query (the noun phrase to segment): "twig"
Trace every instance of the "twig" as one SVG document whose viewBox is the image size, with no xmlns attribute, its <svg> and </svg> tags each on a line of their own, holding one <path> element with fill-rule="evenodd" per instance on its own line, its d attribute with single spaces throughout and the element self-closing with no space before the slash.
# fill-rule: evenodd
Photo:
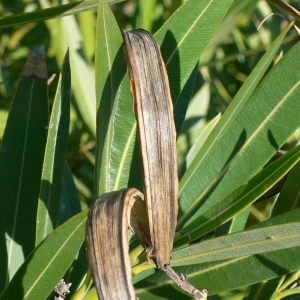
<svg viewBox="0 0 300 300">
<path fill-rule="evenodd" d="M 260 28 L 266 20 L 270 18 L 271 16 L 276 15 L 281 17 L 287 21 L 290 22 L 292 21 L 288 19 L 285 15 L 278 13 L 271 13 L 267 15 L 261 22 L 257 28 L 258 31 Z"/>
<path fill-rule="evenodd" d="M 171 267 L 170 265 L 166 265 L 164 269 L 162 269 L 170 279 L 174 281 L 179 288 L 180 288 L 191 295 L 194 299 L 206 299 L 208 294 L 207 290 L 203 289 L 205 290 L 200 291 L 193 286 L 187 282 L 186 275 L 185 277 L 182 273 L 180 278 Z"/>
</svg>

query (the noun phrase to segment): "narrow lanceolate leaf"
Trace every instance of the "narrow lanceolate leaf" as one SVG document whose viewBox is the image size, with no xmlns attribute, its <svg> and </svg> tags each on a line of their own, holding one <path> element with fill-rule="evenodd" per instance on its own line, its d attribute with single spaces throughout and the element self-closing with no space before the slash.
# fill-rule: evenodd
<svg viewBox="0 0 300 300">
<path fill-rule="evenodd" d="M 62 68 L 62 72 L 59 81 L 56 94 L 54 101 L 49 125 L 47 142 L 45 152 L 42 176 L 37 215 L 36 240 L 36 245 L 40 243 L 52 230 L 58 226 L 59 212 L 59 207 L 62 191 L 63 176 L 69 130 L 70 110 L 71 88 L 71 78 L 69 60 L 69 54 L 67 51 Z"/>
<path fill-rule="evenodd" d="M 74 15 L 69 17 L 60 19 L 61 27 L 52 26 L 50 34 L 55 35 L 54 39 L 56 39 L 56 32 L 58 27 L 63 40 L 55 40 L 55 44 L 59 52 L 59 57 L 65 53 L 65 49 L 69 46 L 70 58 L 70 62 L 72 74 L 72 89 L 80 114 L 80 115 L 92 134 L 96 137 L 96 117 L 95 112 L 96 106 L 94 85 L 95 86 L 93 66 L 89 65 L 83 54 L 78 51 L 82 46 L 82 38 L 78 24 Z"/>
<path fill-rule="evenodd" d="M 248 182 L 266 163 L 276 152 L 288 138 L 300 126 L 300 120 L 294 108 L 300 104 L 300 99 L 297 95 L 300 89 L 300 73 L 296 67 L 300 60 L 299 49 L 299 43 L 294 46 L 260 83 L 251 95 L 248 90 L 254 88 L 249 80 L 244 90 L 236 96 L 239 101 L 234 100 L 228 108 L 218 123 L 214 128 L 182 179 L 180 183 L 179 196 L 181 209 L 178 221 L 178 228 L 183 228 L 201 214 L 242 185 Z M 264 65 L 269 58 L 270 52 L 263 60 L 263 64 L 258 65 L 253 80 L 255 81 L 265 67 Z M 283 80 L 279 79 L 283 73 L 288 75 Z M 257 149 L 263 149 L 257 156 Z"/>
<path fill-rule="evenodd" d="M 131 279 L 131 264 L 129 255 L 128 232 L 128 226 L 132 229 L 145 247 L 150 246 L 150 236 L 146 210 L 143 201 L 143 195 L 136 189 L 124 189 L 118 192 L 112 192 L 104 194 L 94 202 L 90 209 L 87 226 L 86 239 L 89 264 L 92 274 L 99 299 L 114 299 L 119 300 L 130 299 L 135 300 L 135 294 Z"/>
<path fill-rule="evenodd" d="M 178 207 L 177 200 L 178 181 L 177 176 L 176 145 L 176 137 L 175 126 L 173 118 L 173 107 L 169 89 L 168 79 L 164 64 L 157 44 L 148 32 L 141 30 L 129 32 L 123 32 L 125 44 L 125 50 L 128 61 L 128 67 L 135 112 L 137 118 L 139 137 L 143 168 L 144 192 L 147 207 L 153 252 L 149 254 L 155 256 L 158 268 L 163 268 L 169 264 L 176 224 Z"/>
<path fill-rule="evenodd" d="M 180 172 L 183 175 L 179 177 L 181 177 L 185 174 L 184 173 L 189 166 L 192 162 L 204 143 L 207 138 L 209 134 L 220 119 L 221 115 L 222 114 L 219 114 L 207 124 L 195 142 L 190 149 L 188 153 L 184 162 L 183 163 L 182 168 Z"/>
<path fill-rule="evenodd" d="M 81 207 L 80 200 L 78 194 L 73 177 L 72 173 L 67 163 L 65 161 L 64 166 L 63 182 L 62 193 L 60 202 L 59 215 L 59 223 L 60 225 L 75 215 L 81 212 Z"/>
<path fill-rule="evenodd" d="M 194 69 L 201 55 L 231 4 L 233 0 L 190 0 L 184 2 L 181 6 L 168 20 L 163 26 L 154 36 L 161 48 L 162 56 L 165 62 L 170 82 L 170 88 L 173 102 L 176 103 L 182 90 Z M 116 96 L 115 110 L 112 114 L 114 135 L 111 141 L 111 149 L 118 149 L 112 157 L 110 167 L 110 179 L 114 184 L 114 190 L 118 190 L 127 186 L 129 181 L 136 187 L 139 187 L 139 169 L 135 167 L 135 163 L 138 159 L 139 151 L 134 147 L 136 135 L 136 124 L 134 115 L 130 106 L 131 99 L 130 94 L 128 77 L 126 76 L 122 82 Z"/>
<path fill-rule="evenodd" d="M 295 247 L 287 245 L 287 248 L 279 250 L 257 254 L 253 254 L 243 257 L 222 260 L 198 264 L 186 265 L 188 266 L 175 267 L 176 272 L 185 274 L 190 283 L 205 286 L 210 293 L 214 294 L 246 286 L 283 275 L 300 269 L 300 246 Z M 171 292 L 174 299 L 189 299 L 174 289 L 174 286 L 168 278 L 161 276 L 158 274 L 148 277 L 146 282 L 141 281 L 135 285 L 136 295 L 141 299 L 150 299 L 151 295 L 160 295 L 155 299 L 168 299 Z M 270 219 L 251 228 L 252 229 L 264 228 L 281 224 L 296 224 L 293 222 L 299 222 L 300 212 L 299 208 L 288 213 L 282 214 L 276 217 Z M 270 240 L 273 236 L 268 236 Z"/>
<path fill-rule="evenodd" d="M 275 204 L 272 211 L 272 216 L 275 216 L 285 212 L 287 212 L 296 208 L 300 207 L 300 190 L 299 186 L 300 170 L 300 163 L 297 163 L 291 171 L 287 178 L 285 183 Z"/>
<path fill-rule="evenodd" d="M 84 236 L 87 212 L 86 210 L 71 219 L 59 227 L 54 231 L 35 249 L 21 266 L 6 289 L 0 297 L 1 300 L 20 299 L 47 299 L 47 298 L 62 278 L 74 260 L 84 240 Z"/>
<path fill-rule="evenodd" d="M 0 234 L 2 238 L 0 249 L 1 256 L 0 259 L 1 268 L 0 273 L 0 291 L 4 288 L 22 263 L 34 248 L 35 242 L 36 215 L 44 153 L 46 141 L 48 121 L 47 69 L 46 71 L 45 52 L 43 47 L 39 46 L 33 48 L 27 61 L 15 94 L 10 111 L 2 142 L 0 156 L 0 188 L 1 194 L 0 201 L 1 205 L 0 216 Z"/>
<path fill-rule="evenodd" d="M 114 132 L 115 112 L 115 97 L 121 81 L 126 73 L 126 62 L 122 48 L 123 40 L 117 23 L 108 5 L 106 0 L 100 0 L 98 8 L 97 23 L 95 63 L 96 89 L 97 137 L 96 167 L 95 172 L 96 197 L 108 191 L 120 190 L 115 185 L 115 181 L 121 179 L 115 177 L 115 172 L 111 166 L 113 160 L 123 152 L 112 151 L 112 142 L 117 134 L 123 135 L 127 133 L 127 128 L 123 125 L 119 128 L 119 132 Z"/>
<path fill-rule="evenodd" d="M 292 223 L 245 231 L 216 238 L 181 249 L 172 253 L 172 266 L 178 266 L 189 265 L 217 261 L 234 258 L 280 250 L 300 246 L 300 222 L 296 223 Z"/>
<path fill-rule="evenodd" d="M 184 228 L 188 231 L 190 240 L 194 240 L 216 228 L 230 219 L 250 205 L 280 180 L 300 160 L 300 146 L 298 146 L 287 153 L 265 168 L 251 179 L 247 184 L 240 187 L 238 189 L 209 209 Z M 174 243 L 178 246 L 186 242 L 187 238 L 183 236 Z"/>
<path fill-rule="evenodd" d="M 50 8 L 38 11 L 20 14 L 16 14 L 6 17 L 1 18 L 0 23 L 0 28 L 3 27 L 15 26 L 23 24 L 27 24 L 29 22 L 36 22 L 49 19 L 58 17 L 59 18 L 66 16 L 83 12 L 88 10 L 92 10 L 96 8 L 98 4 L 98 0 L 90 0 L 88 1 L 78 1 L 71 3 Z M 108 0 L 109 3 L 112 4 L 119 2 L 126 1 L 124 0 Z"/>
<path fill-rule="evenodd" d="M 199 66 L 199 64 L 197 64 L 194 69 L 184 87 L 183 88 L 181 93 L 178 98 L 175 105 L 174 106 L 174 118 L 177 136 L 178 137 L 181 128 L 183 124 L 192 95 L 194 89 L 196 78 L 198 74 Z"/>
</svg>

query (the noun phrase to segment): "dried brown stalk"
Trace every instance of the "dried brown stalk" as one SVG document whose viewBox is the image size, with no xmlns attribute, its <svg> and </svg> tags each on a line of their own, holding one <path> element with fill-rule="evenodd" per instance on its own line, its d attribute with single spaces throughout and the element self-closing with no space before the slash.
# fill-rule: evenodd
<svg viewBox="0 0 300 300">
<path fill-rule="evenodd" d="M 131 91 L 134 103 L 134 108 L 138 126 L 139 139 L 142 159 L 144 180 L 144 192 L 149 221 L 151 240 L 153 248 L 152 252 L 158 268 L 162 269 L 178 286 L 196 299 L 207 299 L 207 290 L 200 292 L 187 282 L 185 276 L 179 277 L 170 266 L 170 258 L 177 221 L 178 203 L 178 185 L 176 151 L 176 134 L 173 116 L 173 108 L 166 69 L 158 46 L 151 34 L 143 30 L 136 30 L 129 32 L 123 31 L 123 36 L 125 43 L 125 52 L 127 57 Z"/>
<path fill-rule="evenodd" d="M 123 36 L 125 43 L 125 52 L 127 57 L 131 88 L 134 104 L 134 108 L 137 120 L 143 168 L 144 188 L 144 192 L 149 220 L 151 238 L 153 249 L 151 254 L 155 260 L 158 268 L 163 268 L 170 263 L 170 258 L 177 221 L 178 203 L 178 186 L 176 152 L 176 135 L 173 114 L 173 107 L 169 88 L 169 84 L 165 66 L 162 59 L 159 48 L 151 34 L 143 30 L 138 30 L 129 32 L 123 31 Z"/>
<path fill-rule="evenodd" d="M 187 282 L 187 279 L 182 273 L 180 278 L 171 267 L 169 264 L 168 266 L 162 270 L 168 275 L 169 279 L 170 278 L 176 283 L 178 287 L 179 287 L 188 293 L 195 299 L 206 299 L 207 297 L 207 290 L 203 289 L 205 290 L 200 291 Z"/>
<path fill-rule="evenodd" d="M 131 266 L 129 254 L 128 233 L 128 226 L 132 229 L 145 247 L 149 246 L 148 242 L 150 239 L 146 213 L 142 193 L 135 189 L 124 189 L 118 192 L 113 192 L 104 194 L 94 202 L 90 209 L 88 219 L 86 238 L 87 244 L 87 251 L 89 260 L 89 264 L 99 299 L 111 299 L 120 300 L 129 299 L 135 300 L 135 294 L 131 279 Z"/>
<path fill-rule="evenodd" d="M 162 270 L 182 289 L 188 293 L 195 299 L 204 299 L 208 295 L 206 290 L 200 292 L 187 282 L 185 276 L 179 277 L 170 266 L 170 259 L 177 220 L 178 204 L 178 185 L 176 151 L 176 135 L 173 117 L 173 108 L 166 69 L 161 56 L 159 47 L 149 32 L 142 30 L 129 32 L 124 31 L 125 51 L 128 61 L 128 67 L 134 104 L 134 108 L 137 121 L 143 169 L 144 186 L 144 195 L 136 189 L 130 189 L 104 194 L 94 202 L 89 213 L 86 236 L 89 264 L 99 299 L 106 299 L 128 300 L 135 299 L 134 289 L 131 281 L 131 269 L 127 229 L 131 228 L 146 250 L 148 256 L 153 258 L 158 268 Z M 145 204 L 143 200 L 145 194 Z"/>
<path fill-rule="evenodd" d="M 300 12 L 292 6 L 285 2 L 281 0 L 267 0 L 267 2 L 273 6 L 286 15 L 288 14 L 295 20 L 296 20 L 300 21 Z"/>
</svg>

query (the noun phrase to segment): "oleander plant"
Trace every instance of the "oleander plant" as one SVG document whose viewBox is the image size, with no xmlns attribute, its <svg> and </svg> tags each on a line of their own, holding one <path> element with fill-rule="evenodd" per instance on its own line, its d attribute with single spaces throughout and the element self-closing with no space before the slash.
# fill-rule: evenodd
<svg viewBox="0 0 300 300">
<path fill-rule="evenodd" d="M 96 299 L 164 299 L 259 300 L 300 299 L 300 145 L 300 46 L 299 42 L 300 8 L 298 1 L 266 0 L 91 0 L 82 1 L 17 0 L 0 2 L 0 300 L 23 299 L 89 300 Z"/>
</svg>

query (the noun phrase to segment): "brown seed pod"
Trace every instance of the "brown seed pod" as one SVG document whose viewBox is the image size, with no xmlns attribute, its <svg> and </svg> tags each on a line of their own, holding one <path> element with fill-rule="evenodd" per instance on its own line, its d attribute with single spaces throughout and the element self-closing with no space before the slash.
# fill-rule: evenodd
<svg viewBox="0 0 300 300">
<path fill-rule="evenodd" d="M 131 264 L 129 255 L 128 232 L 128 227 L 132 229 L 145 247 L 149 246 L 150 237 L 147 216 L 143 199 L 143 194 L 135 189 L 124 189 L 117 192 L 112 192 L 104 194 L 94 202 L 89 211 L 86 236 L 87 249 L 89 264 L 99 299 L 114 299 L 118 300 L 131 299 L 135 299 L 135 294 L 131 279 Z"/>
<path fill-rule="evenodd" d="M 127 57 L 131 88 L 131 92 L 133 97 L 135 114 L 137 119 L 141 156 L 142 158 L 144 185 L 143 189 L 148 213 L 151 238 L 153 249 L 151 253 L 155 260 L 158 268 L 163 268 L 170 263 L 170 258 L 177 221 L 178 205 L 178 185 L 176 151 L 176 134 L 173 116 L 173 108 L 168 79 L 165 66 L 161 56 L 159 47 L 149 32 L 142 30 L 136 30 L 129 32 L 123 31 L 123 36 L 125 43 L 125 52 Z"/>
</svg>

